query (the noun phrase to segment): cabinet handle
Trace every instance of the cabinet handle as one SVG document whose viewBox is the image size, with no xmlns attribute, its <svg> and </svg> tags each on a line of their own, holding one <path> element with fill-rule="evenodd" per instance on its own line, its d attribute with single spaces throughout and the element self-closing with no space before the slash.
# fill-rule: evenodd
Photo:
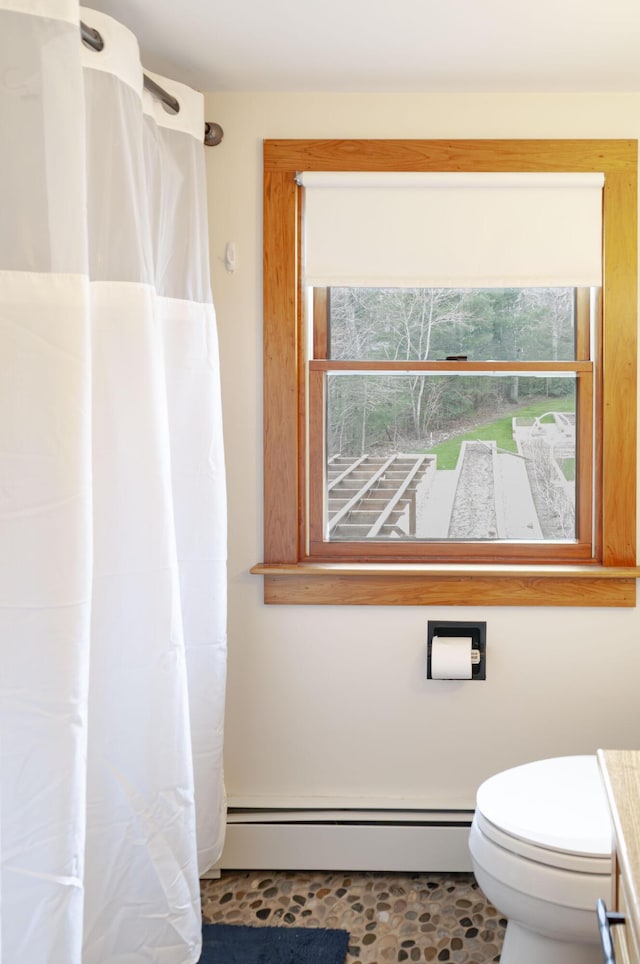
<svg viewBox="0 0 640 964">
<path fill-rule="evenodd" d="M 598 899 L 596 906 L 601 943 L 604 955 L 604 964 L 616 964 L 614 946 L 611 933 L 611 926 L 625 923 L 625 916 L 620 913 L 607 911 L 606 904 L 602 899 Z"/>
</svg>

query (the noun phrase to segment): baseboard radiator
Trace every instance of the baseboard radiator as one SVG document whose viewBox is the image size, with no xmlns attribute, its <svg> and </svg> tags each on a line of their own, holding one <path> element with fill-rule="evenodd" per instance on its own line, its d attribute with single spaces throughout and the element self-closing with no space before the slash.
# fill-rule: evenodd
<svg viewBox="0 0 640 964">
<path fill-rule="evenodd" d="M 473 812 L 464 810 L 421 811 L 413 810 L 285 810 L 231 808 L 228 813 L 225 845 L 221 859 L 210 875 L 218 877 L 221 870 L 298 870 L 458 872 L 471 870 L 468 846 L 468 838 Z"/>
</svg>

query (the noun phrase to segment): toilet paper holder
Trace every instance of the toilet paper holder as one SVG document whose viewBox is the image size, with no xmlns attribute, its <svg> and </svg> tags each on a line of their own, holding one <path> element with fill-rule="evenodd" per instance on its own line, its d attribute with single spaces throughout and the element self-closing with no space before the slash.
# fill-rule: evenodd
<svg viewBox="0 0 640 964">
<path fill-rule="evenodd" d="M 472 664 L 471 671 L 471 680 L 486 680 L 486 622 L 452 621 L 434 621 L 428 620 L 427 652 L 427 679 L 432 679 L 431 668 L 432 647 L 434 637 L 471 637 Z"/>
</svg>

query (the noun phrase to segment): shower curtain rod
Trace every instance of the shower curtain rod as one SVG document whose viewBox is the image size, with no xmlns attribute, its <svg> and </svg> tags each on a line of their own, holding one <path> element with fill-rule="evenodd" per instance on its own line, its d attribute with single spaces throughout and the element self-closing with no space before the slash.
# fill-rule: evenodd
<svg viewBox="0 0 640 964">
<path fill-rule="evenodd" d="M 159 99 L 174 113 L 178 113 L 180 109 L 179 101 L 145 74 L 143 74 L 144 86 L 151 94 Z M 86 25 L 82 20 L 80 24 L 82 41 L 98 52 L 104 48 L 104 41 L 99 31 Z M 205 122 L 204 131 L 204 145 L 209 146 L 216 146 L 223 140 L 223 128 L 215 122 Z"/>
</svg>

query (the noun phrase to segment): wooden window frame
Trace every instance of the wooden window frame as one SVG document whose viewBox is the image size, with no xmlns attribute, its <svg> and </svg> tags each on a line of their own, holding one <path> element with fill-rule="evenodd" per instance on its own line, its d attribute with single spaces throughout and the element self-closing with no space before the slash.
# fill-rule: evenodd
<svg viewBox="0 0 640 964">
<path fill-rule="evenodd" d="M 637 141 L 620 140 L 483 140 L 477 141 L 370 140 L 271 140 L 264 143 L 264 562 L 251 570 L 264 576 L 264 602 L 280 604 L 634 606 L 636 599 L 636 524 L 637 234 Z M 603 404 L 596 409 L 596 463 L 600 468 L 594 505 L 597 551 L 592 558 L 568 562 L 551 557 L 541 564 L 502 557 L 494 563 L 468 556 L 461 561 L 420 562 L 400 556 L 397 561 L 358 554 L 320 561 L 309 555 L 308 505 L 319 498 L 317 473 L 309 472 L 309 432 L 318 428 L 308 428 L 310 380 L 323 377 L 322 371 L 308 372 L 299 266 L 301 205 L 296 173 L 309 170 L 364 171 L 453 171 L 604 172 L 603 215 L 602 349 L 598 375 Z"/>
</svg>

